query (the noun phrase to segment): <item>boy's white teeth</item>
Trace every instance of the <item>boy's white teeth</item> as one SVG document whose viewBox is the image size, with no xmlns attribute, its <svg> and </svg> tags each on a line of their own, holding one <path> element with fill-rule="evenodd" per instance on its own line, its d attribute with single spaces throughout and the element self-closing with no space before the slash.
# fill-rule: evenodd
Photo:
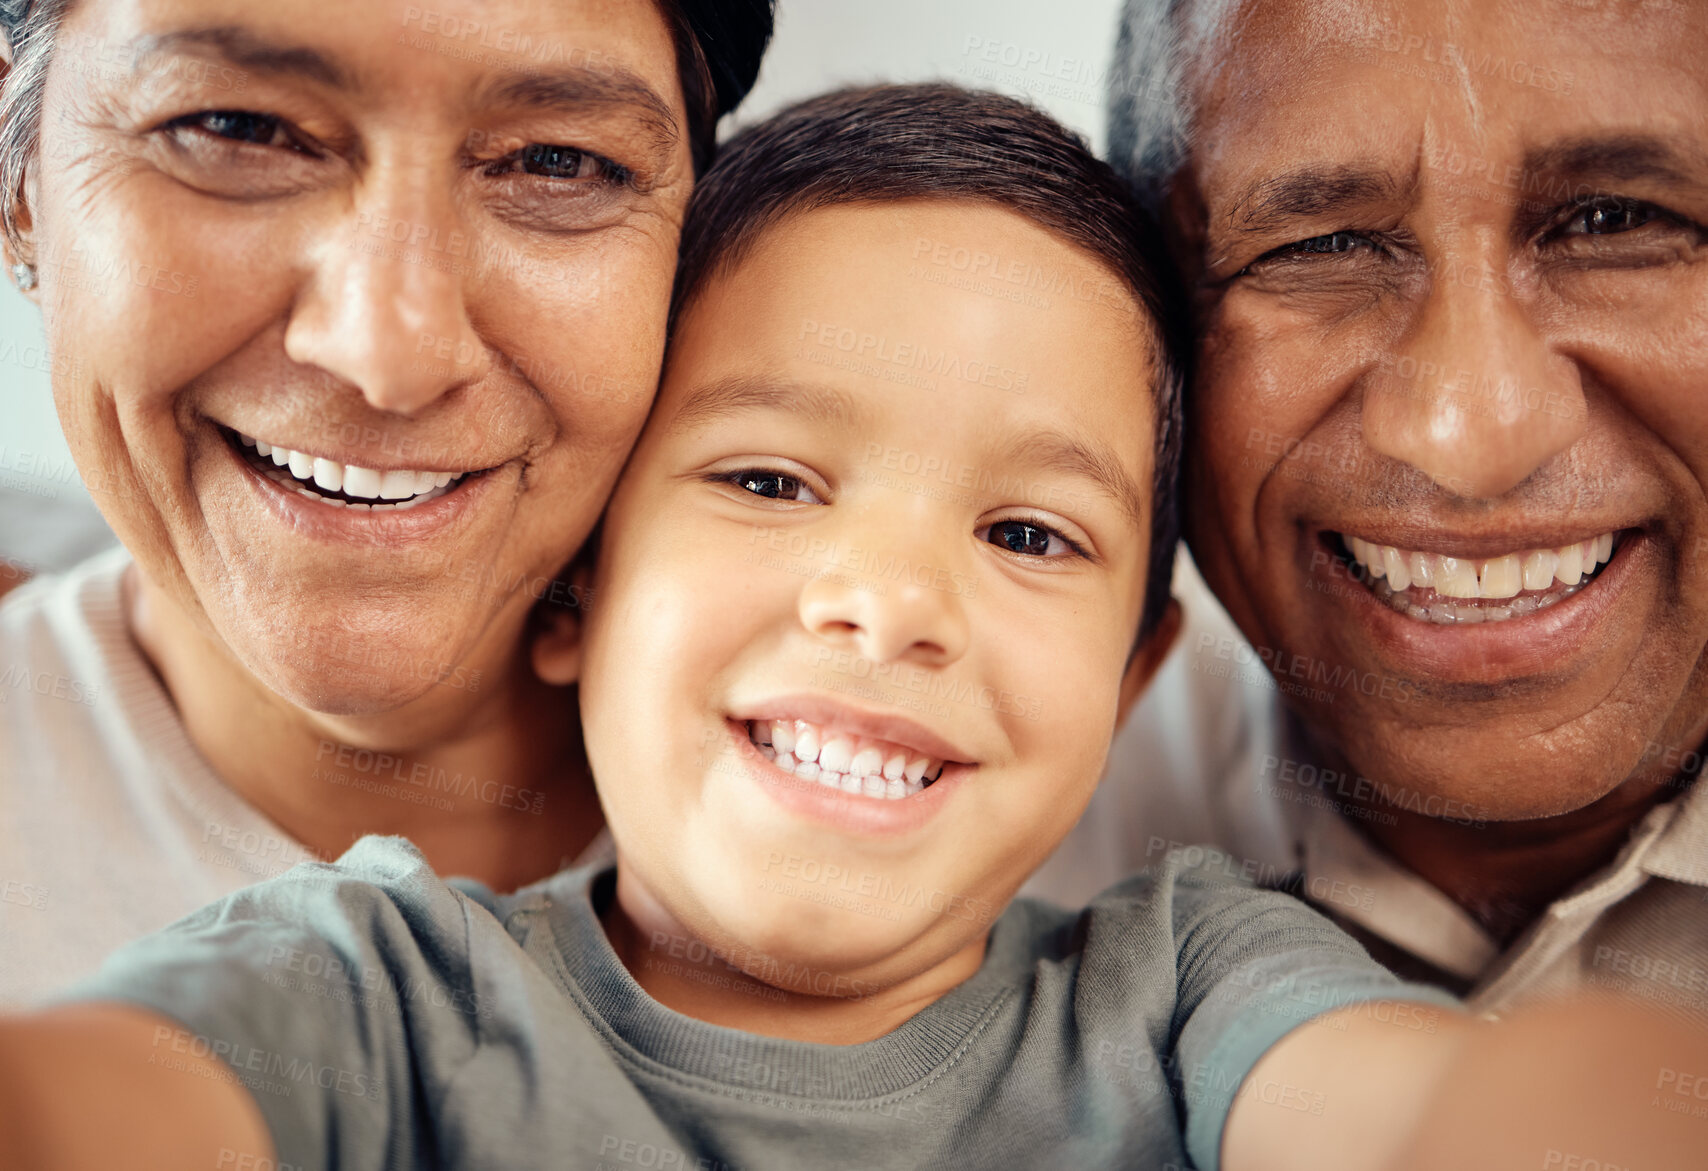
<svg viewBox="0 0 1708 1171">
<path fill-rule="evenodd" d="M 1503 620 L 1549 606 L 1578 591 L 1613 554 L 1617 534 L 1612 532 L 1560 547 L 1526 550 L 1489 558 L 1466 558 L 1410 551 L 1344 534 L 1342 539 L 1353 560 L 1368 573 L 1373 591 L 1395 609 L 1416 618 L 1442 624 Z M 1420 605 L 1426 589 L 1435 592 L 1428 605 Z"/>
<path fill-rule="evenodd" d="M 462 473 L 405 470 L 378 470 L 343 464 L 266 442 L 245 434 L 239 434 L 243 444 L 255 450 L 258 456 L 270 459 L 279 472 L 270 474 L 275 481 L 298 490 L 307 496 L 335 506 L 378 511 L 410 508 L 442 495 L 454 481 L 461 481 Z M 364 500 L 390 502 L 367 504 L 331 499 L 311 490 L 310 486 L 329 493 L 337 492 Z"/>
<path fill-rule="evenodd" d="M 877 799 L 895 800 L 915 795 L 937 779 L 945 762 L 892 744 L 837 732 L 798 720 L 749 721 L 749 736 L 761 753 L 786 772 L 842 792 Z"/>
</svg>

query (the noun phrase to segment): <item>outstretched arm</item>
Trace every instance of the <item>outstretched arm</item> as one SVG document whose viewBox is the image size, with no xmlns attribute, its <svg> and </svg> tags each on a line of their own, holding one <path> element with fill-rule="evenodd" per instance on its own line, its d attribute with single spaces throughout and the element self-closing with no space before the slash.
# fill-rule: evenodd
<svg viewBox="0 0 1708 1171">
<path fill-rule="evenodd" d="M 1339 1010 L 1294 1029 L 1264 1056 L 1242 1083 L 1228 1117 L 1221 1150 L 1223 1171 L 1439 1171 L 1567 1170 L 1571 1168 L 1640 1168 L 1644 1171 L 1699 1171 L 1708 1164 L 1708 1123 L 1688 1091 L 1708 1070 L 1708 1033 L 1636 1006 L 1601 1000 L 1583 1000 L 1525 1012 L 1493 1024 L 1442 1010 L 1433 1033 L 1410 1027 L 1416 1007 L 1366 1003 Z"/>
<path fill-rule="evenodd" d="M 0 1167 L 74 1171 L 92 1167 L 122 1167 L 153 1171 L 234 1171 L 272 1165 L 273 1145 L 254 1099 L 225 1064 L 210 1054 L 199 1056 L 180 1026 L 156 1014 L 118 1004 L 83 1004 L 30 1015 L 0 1018 Z"/>
</svg>

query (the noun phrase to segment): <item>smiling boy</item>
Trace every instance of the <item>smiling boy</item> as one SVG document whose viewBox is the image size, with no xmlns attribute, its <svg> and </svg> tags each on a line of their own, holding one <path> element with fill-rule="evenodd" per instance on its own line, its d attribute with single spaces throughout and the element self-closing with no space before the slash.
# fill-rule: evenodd
<svg viewBox="0 0 1708 1171">
<path fill-rule="evenodd" d="M 1195 874 L 1173 860 L 1074 913 L 1012 897 L 1085 808 L 1116 726 L 1170 643 L 1177 619 L 1166 595 L 1178 415 L 1163 292 L 1148 236 L 1109 171 L 1045 117 L 1011 100 L 941 86 L 836 93 L 795 107 L 738 138 L 701 187 L 685 233 L 670 359 L 658 403 L 606 517 L 586 633 L 560 627 L 535 649 L 542 675 L 580 680 L 588 749 L 618 849 L 617 869 L 574 869 L 510 897 L 441 883 L 406 842 L 369 838 L 334 866 L 308 866 L 216 905 L 120 955 L 81 995 L 92 1002 L 0 1027 L 0 1130 L 34 1166 L 78 1165 L 122 1153 L 129 1165 L 238 1166 L 246 1158 L 296 1166 L 1110 1167 L 1388 1167 L 1437 1165 L 1431 1144 L 1448 1143 L 1455 1166 L 1508 1166 L 1614 1139 L 1632 1164 L 1686 1166 L 1690 1124 L 1647 1107 L 1649 1067 L 1692 1068 L 1702 1041 L 1633 1016 L 1581 1013 L 1505 1025 L 1500 1053 L 1439 994 L 1398 983 L 1333 926 L 1292 899 Z M 994 275 L 971 283 L 950 277 L 963 251 Z"/>
</svg>

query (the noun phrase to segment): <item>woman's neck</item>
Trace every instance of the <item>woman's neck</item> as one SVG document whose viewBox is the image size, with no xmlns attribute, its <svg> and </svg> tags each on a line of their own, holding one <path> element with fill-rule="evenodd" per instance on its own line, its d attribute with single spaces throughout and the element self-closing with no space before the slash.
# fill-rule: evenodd
<svg viewBox="0 0 1708 1171">
<path fill-rule="evenodd" d="M 566 866 L 598 834 L 604 822 L 584 756 L 574 691 L 541 683 L 519 651 L 483 670 L 479 687 L 432 686 L 427 693 L 393 711 L 357 717 L 328 716 L 299 708 L 267 689 L 134 568 L 126 575 L 125 608 L 132 635 L 174 702 L 191 741 L 224 783 L 318 856 L 335 858 L 364 833 L 397 834 L 413 840 L 439 874 L 470 876 L 501 892 L 517 888 Z"/>
</svg>

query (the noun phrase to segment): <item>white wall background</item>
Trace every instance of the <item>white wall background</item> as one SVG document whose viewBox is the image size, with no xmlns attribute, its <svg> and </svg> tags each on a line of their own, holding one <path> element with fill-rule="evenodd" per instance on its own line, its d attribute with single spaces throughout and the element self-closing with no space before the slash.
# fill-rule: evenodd
<svg viewBox="0 0 1708 1171">
<path fill-rule="evenodd" d="M 733 120 L 738 125 L 754 121 L 790 102 L 834 86 L 862 82 L 943 79 L 1027 97 L 1103 149 L 1102 84 L 1109 65 L 1119 0 L 779 0 L 777 33 L 755 91 Z M 73 474 L 51 401 L 39 314 L 7 279 L 0 290 L 0 554 L 49 567 L 84 550 L 98 522 L 88 496 Z"/>
</svg>

